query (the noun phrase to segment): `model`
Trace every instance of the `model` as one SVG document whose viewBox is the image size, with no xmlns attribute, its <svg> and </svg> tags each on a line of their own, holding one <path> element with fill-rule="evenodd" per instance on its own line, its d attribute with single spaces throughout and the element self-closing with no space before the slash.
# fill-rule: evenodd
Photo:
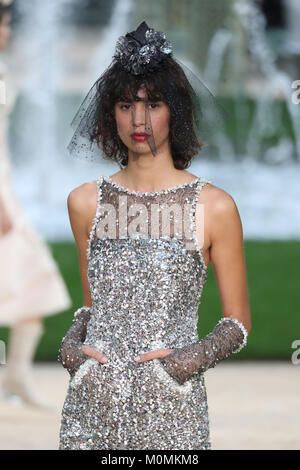
<svg viewBox="0 0 300 470">
<path fill-rule="evenodd" d="M 251 327 L 244 258 L 241 221 L 235 204 L 230 195 L 207 180 L 186 171 L 192 158 L 201 149 L 201 121 L 197 112 L 197 104 L 210 103 L 211 108 L 204 109 L 204 120 L 217 110 L 215 103 L 194 92 L 182 68 L 172 55 L 172 48 L 165 35 L 151 28 L 143 21 L 136 30 L 119 38 L 112 64 L 90 90 L 74 120 L 76 130 L 69 146 L 71 152 L 95 159 L 100 148 L 104 157 L 118 162 L 122 169 L 111 176 L 99 175 L 97 180 L 75 188 L 68 197 L 70 221 L 78 249 L 85 305 L 75 312 L 73 323 L 63 338 L 58 357 L 71 375 L 62 411 L 59 449 L 129 449 L 187 450 L 211 449 L 208 409 L 204 372 L 232 353 L 236 353 L 244 347 Z M 210 260 L 213 264 L 222 300 L 224 314 L 210 334 L 199 341 L 197 328 L 199 304 Z"/>
</svg>

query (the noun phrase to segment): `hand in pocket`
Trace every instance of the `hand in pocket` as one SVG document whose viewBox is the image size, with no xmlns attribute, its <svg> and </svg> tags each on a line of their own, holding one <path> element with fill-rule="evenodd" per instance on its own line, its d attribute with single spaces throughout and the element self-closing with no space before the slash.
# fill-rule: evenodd
<svg viewBox="0 0 300 470">
<path fill-rule="evenodd" d="M 95 349 L 89 346 L 83 345 L 82 348 L 82 352 L 87 355 L 95 359 L 99 362 L 104 364 L 108 362 L 108 360 L 106 356 Z"/>
<path fill-rule="evenodd" d="M 162 359 L 169 355 L 173 350 L 174 349 L 158 349 L 156 350 L 141 354 L 135 358 L 134 357 L 134 362 L 137 363 L 143 362 L 146 361 L 157 358 L 160 359 Z"/>
</svg>

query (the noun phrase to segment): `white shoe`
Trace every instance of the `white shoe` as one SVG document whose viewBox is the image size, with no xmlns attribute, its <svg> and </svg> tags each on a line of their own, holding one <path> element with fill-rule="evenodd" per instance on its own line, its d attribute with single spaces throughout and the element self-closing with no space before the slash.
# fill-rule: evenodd
<svg viewBox="0 0 300 470">
<path fill-rule="evenodd" d="M 43 332 L 43 324 L 39 321 L 28 321 L 18 323 L 12 327 L 10 335 L 9 348 L 7 362 L 4 369 L 4 374 L 1 381 L 2 397 L 12 403 L 25 403 L 29 405 L 50 410 L 56 410 L 57 408 L 41 397 L 37 394 L 35 386 L 31 377 L 31 373 L 32 359 L 39 340 Z"/>
<path fill-rule="evenodd" d="M 25 404 L 36 407 L 40 408 L 44 408 L 50 410 L 56 410 L 56 407 L 40 396 L 37 393 L 33 387 L 26 378 L 21 380 L 17 378 L 8 377 L 3 380 L 1 384 L 2 388 L 2 398 L 8 401 L 13 404 Z"/>
</svg>

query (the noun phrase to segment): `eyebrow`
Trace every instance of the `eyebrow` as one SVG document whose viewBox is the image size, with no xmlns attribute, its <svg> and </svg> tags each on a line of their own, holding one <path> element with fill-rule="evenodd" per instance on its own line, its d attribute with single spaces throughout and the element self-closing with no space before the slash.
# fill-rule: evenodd
<svg viewBox="0 0 300 470">
<path fill-rule="evenodd" d="M 119 99 L 117 102 L 129 103 L 142 101 L 147 102 L 158 102 L 163 100 L 157 98 L 155 99 L 151 99 L 136 97 L 138 98 L 134 100 L 130 99 L 126 100 L 127 99 Z"/>
<path fill-rule="evenodd" d="M 147 98 L 142 98 L 136 97 L 138 98 L 134 100 L 132 99 L 122 99 L 122 98 L 117 101 L 121 102 L 126 102 L 141 101 L 151 101 L 146 99 Z"/>
</svg>

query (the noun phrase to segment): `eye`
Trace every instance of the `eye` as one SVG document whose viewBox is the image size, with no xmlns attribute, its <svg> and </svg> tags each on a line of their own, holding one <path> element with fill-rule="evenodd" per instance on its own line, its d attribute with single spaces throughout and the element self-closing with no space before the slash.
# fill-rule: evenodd
<svg viewBox="0 0 300 470">
<path fill-rule="evenodd" d="M 131 105 L 129 104 L 122 104 L 124 105 L 120 105 L 120 109 L 128 110 Z M 154 109 L 160 106 L 156 103 L 149 103 L 149 107 L 150 105 L 151 109 Z"/>
</svg>

